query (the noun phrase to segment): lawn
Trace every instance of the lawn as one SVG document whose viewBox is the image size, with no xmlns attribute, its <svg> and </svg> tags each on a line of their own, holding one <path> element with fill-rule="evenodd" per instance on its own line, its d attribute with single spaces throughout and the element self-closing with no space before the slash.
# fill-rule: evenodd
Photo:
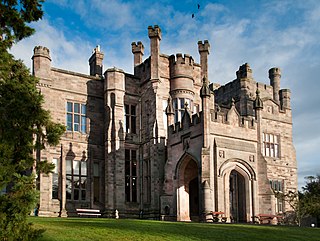
<svg viewBox="0 0 320 241">
<path fill-rule="evenodd" d="M 274 226 L 239 224 L 222 224 L 200 223 L 167 222 L 140 220 L 136 220 L 92 218 L 52 218 L 30 217 L 30 221 L 34 223 L 34 227 L 47 229 L 40 241 L 46 241 L 65 240 L 70 241 L 74 240 L 78 241 L 85 240 L 150 240 L 154 241 L 159 240 L 179 240 L 183 241 L 190 240 L 216 240 L 221 241 L 226 240 L 249 241 L 254 240 L 265 241 L 275 241 L 279 240 L 284 241 L 304 240 L 305 241 L 320 241 L 320 229 L 316 228 L 302 228 L 296 227 Z"/>
</svg>

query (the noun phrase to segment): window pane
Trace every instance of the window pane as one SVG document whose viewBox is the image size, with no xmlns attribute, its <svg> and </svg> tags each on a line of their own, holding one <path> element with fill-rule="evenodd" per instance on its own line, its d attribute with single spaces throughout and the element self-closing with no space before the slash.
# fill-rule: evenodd
<svg viewBox="0 0 320 241">
<path fill-rule="evenodd" d="M 58 199 L 58 174 L 54 173 L 52 175 L 52 199 Z"/>
<path fill-rule="evenodd" d="M 86 115 L 86 105 L 85 104 L 81 104 L 81 113 L 82 115 Z"/>
<path fill-rule="evenodd" d="M 69 114 L 68 112 L 67 117 L 67 130 L 72 131 L 72 114 Z"/>
<path fill-rule="evenodd" d="M 74 113 L 80 113 L 80 104 L 76 103 L 74 103 Z"/>
<path fill-rule="evenodd" d="M 173 100 L 173 106 L 175 110 L 178 109 L 178 102 L 176 98 L 174 99 Z"/>
<path fill-rule="evenodd" d="M 185 101 L 185 99 L 183 98 L 178 99 L 180 100 L 180 109 L 184 109 Z"/>
<path fill-rule="evenodd" d="M 86 189 L 86 185 L 87 179 L 86 177 L 81 177 L 81 189 Z"/>
<path fill-rule="evenodd" d="M 129 105 L 125 105 L 125 114 L 127 115 L 131 114 L 129 112 Z"/>
<path fill-rule="evenodd" d="M 130 160 L 130 150 L 126 149 L 125 150 L 125 160 Z"/>
<path fill-rule="evenodd" d="M 130 125 L 129 127 L 130 123 L 130 118 L 131 117 L 127 116 L 125 118 L 125 123 L 126 133 L 129 133 L 130 129 Z"/>
<path fill-rule="evenodd" d="M 130 176 L 130 163 L 131 162 L 127 161 L 125 163 L 125 174 L 126 176 Z"/>
<path fill-rule="evenodd" d="M 73 107 L 72 102 L 67 102 L 67 112 L 73 112 L 73 108 L 72 105 Z"/>
<path fill-rule="evenodd" d="M 83 116 L 81 118 L 81 131 L 82 133 L 86 133 L 86 118 L 87 117 Z"/>
<path fill-rule="evenodd" d="M 87 163 L 84 161 L 82 161 L 81 164 L 81 174 L 82 176 L 86 176 L 87 174 Z"/>
<path fill-rule="evenodd" d="M 271 133 L 270 136 L 270 142 L 273 143 L 274 142 L 273 138 L 273 135 Z"/>
<path fill-rule="evenodd" d="M 133 177 L 132 180 L 132 202 L 137 202 L 137 187 L 136 178 Z"/>
<path fill-rule="evenodd" d="M 79 200 L 79 189 L 74 189 L 74 200 Z"/>
<path fill-rule="evenodd" d="M 130 202 L 130 177 L 126 177 L 125 186 L 125 196 L 126 196 L 125 198 L 127 202 Z"/>
<path fill-rule="evenodd" d="M 72 174 L 72 170 L 71 166 L 72 168 L 71 160 L 66 160 L 66 174 L 70 174 L 71 175 Z"/>
<path fill-rule="evenodd" d="M 52 162 L 55 166 L 54 170 L 53 168 L 53 173 L 58 173 L 58 159 L 53 159 Z"/>
<path fill-rule="evenodd" d="M 73 174 L 75 175 L 79 175 L 80 174 L 79 170 L 80 172 L 80 162 L 78 161 L 73 161 Z"/>
<path fill-rule="evenodd" d="M 81 190 L 81 200 L 84 200 L 82 201 L 86 200 L 86 190 Z"/>
<path fill-rule="evenodd" d="M 135 116 L 131 116 L 131 133 L 135 134 L 136 132 L 136 117 Z"/>
<path fill-rule="evenodd" d="M 132 176 L 137 176 L 137 162 L 135 161 L 130 162 L 132 163 Z"/>
<path fill-rule="evenodd" d="M 136 150 L 132 150 L 131 153 L 132 157 L 131 155 L 131 160 L 136 160 Z"/>
<path fill-rule="evenodd" d="M 73 187 L 79 189 L 80 187 L 80 181 L 79 176 L 73 176 Z"/>
<path fill-rule="evenodd" d="M 131 115 L 136 115 L 136 107 L 132 105 L 131 108 Z"/>
<path fill-rule="evenodd" d="M 74 117 L 74 122 L 78 124 L 80 123 L 80 116 L 75 114 Z"/>
<path fill-rule="evenodd" d="M 71 195 L 72 189 L 71 184 L 71 180 L 70 178 L 72 177 L 68 176 L 67 175 L 66 182 L 66 197 L 67 199 L 71 199 Z"/>
</svg>

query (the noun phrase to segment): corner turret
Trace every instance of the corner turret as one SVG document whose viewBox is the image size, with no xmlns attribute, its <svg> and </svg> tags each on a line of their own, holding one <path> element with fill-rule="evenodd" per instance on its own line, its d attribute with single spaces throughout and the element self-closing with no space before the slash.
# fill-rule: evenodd
<svg viewBox="0 0 320 241">
<path fill-rule="evenodd" d="M 51 61 L 50 52 L 48 48 L 41 46 L 36 46 L 33 51 L 34 53 L 32 58 L 33 62 L 33 75 L 38 76 L 36 77 L 48 76 L 48 74 L 51 68 Z"/>
<path fill-rule="evenodd" d="M 281 72 L 280 68 L 274 67 L 269 70 L 269 74 L 270 84 L 273 88 L 273 100 L 277 103 L 279 103 L 279 94 L 280 86 Z"/>
<path fill-rule="evenodd" d="M 248 63 L 246 63 L 240 66 L 238 71 L 236 73 L 237 79 L 252 79 L 252 70 Z"/>
</svg>

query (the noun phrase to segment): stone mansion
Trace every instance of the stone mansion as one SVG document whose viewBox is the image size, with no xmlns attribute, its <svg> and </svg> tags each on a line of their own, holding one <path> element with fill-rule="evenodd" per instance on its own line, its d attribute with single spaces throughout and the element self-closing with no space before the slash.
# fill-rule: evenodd
<svg viewBox="0 0 320 241">
<path fill-rule="evenodd" d="M 194 221 L 202 220 L 203 214 L 213 211 L 223 212 L 228 222 L 250 222 L 258 213 L 277 214 L 290 210 L 289 204 L 275 197 L 274 191 L 285 192 L 297 190 L 297 164 L 292 138 L 292 115 L 290 103 L 291 90 L 280 88 L 281 72 L 279 68 L 270 68 L 269 73 L 270 84 L 259 83 L 254 80 L 251 67 L 246 63 L 240 66 L 235 79 L 224 85 L 212 83 L 208 80 L 208 57 L 211 47 L 207 40 L 197 42 L 201 63 L 196 63 L 192 56 L 185 54 L 168 55 L 160 53 L 161 29 L 157 25 L 148 27 L 151 55 L 143 61 L 144 46 L 141 42 L 131 43 L 134 62 L 134 74 L 127 73 L 117 68 L 109 68 L 104 73 L 102 63 L 104 55 L 97 46 L 89 59 L 90 75 L 78 73 L 52 67 L 49 48 L 39 46 L 34 48 L 33 61 L 33 74 L 39 78 L 38 88 L 45 97 L 44 107 L 50 111 L 54 121 L 64 124 L 67 128 L 59 146 L 48 148 L 37 158 L 53 162 L 56 166 L 52 174 L 40 174 L 37 185 L 40 191 L 40 216 L 75 216 L 77 208 L 100 209 L 103 217 L 114 217 L 116 209 L 121 218 L 143 218 L 158 219 L 162 214 L 165 220 Z"/>
</svg>

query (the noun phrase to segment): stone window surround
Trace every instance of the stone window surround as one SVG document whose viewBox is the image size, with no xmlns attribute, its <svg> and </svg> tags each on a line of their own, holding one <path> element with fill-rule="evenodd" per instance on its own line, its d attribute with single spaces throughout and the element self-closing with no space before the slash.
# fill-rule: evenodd
<svg viewBox="0 0 320 241">
<path fill-rule="evenodd" d="M 87 108 L 86 104 L 80 101 L 75 101 L 67 100 L 66 109 L 66 126 L 67 131 L 75 132 L 79 132 L 83 134 L 87 134 L 87 120 L 86 116 L 87 112 Z M 75 106 L 78 106 L 78 111 L 76 112 L 75 110 Z M 77 122 L 75 120 L 77 116 L 79 118 Z"/>
</svg>

